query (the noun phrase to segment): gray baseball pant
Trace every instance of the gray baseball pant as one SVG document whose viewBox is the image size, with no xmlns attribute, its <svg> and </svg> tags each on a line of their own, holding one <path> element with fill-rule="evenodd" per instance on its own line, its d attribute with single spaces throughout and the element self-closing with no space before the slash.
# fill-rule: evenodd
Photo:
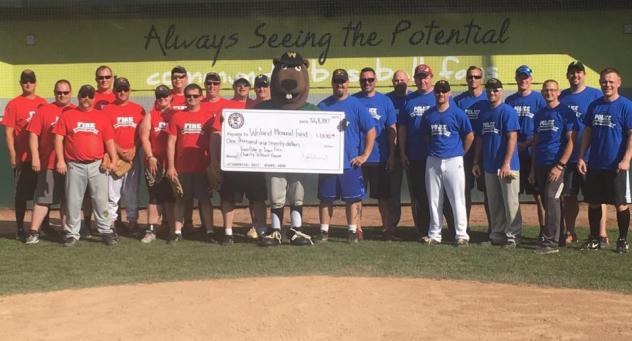
<svg viewBox="0 0 632 341">
<path fill-rule="evenodd" d="M 512 179 L 510 178 L 500 178 L 498 174 L 485 172 L 485 183 L 489 204 L 491 232 L 490 237 L 491 241 L 497 243 L 503 243 L 507 241 L 514 241 L 521 233 L 521 229 L 522 221 L 519 201 L 520 181 L 519 172 L 516 172 L 516 177 Z"/>
<path fill-rule="evenodd" d="M 552 167 L 545 167 L 535 166 L 535 175 L 537 186 L 540 190 L 540 194 L 543 199 L 543 203 L 545 211 L 545 227 L 543 231 L 543 239 L 542 246 L 557 247 L 559 242 L 561 227 L 561 220 L 562 212 L 560 202 L 563 188 L 564 174 L 563 170 L 559 178 L 554 182 L 548 182 L 548 174 Z"/>
</svg>

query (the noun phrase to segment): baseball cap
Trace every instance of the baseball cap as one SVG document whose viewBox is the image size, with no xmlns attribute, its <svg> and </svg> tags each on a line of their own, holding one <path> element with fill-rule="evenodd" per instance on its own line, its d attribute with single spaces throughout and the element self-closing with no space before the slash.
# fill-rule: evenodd
<svg viewBox="0 0 632 341">
<path fill-rule="evenodd" d="M 279 59 L 279 63 L 289 66 L 297 66 L 302 65 L 304 64 L 304 60 L 302 56 L 298 53 L 293 51 L 288 51 L 283 54 Z"/>
<path fill-rule="evenodd" d="M 205 77 L 205 82 L 210 81 L 217 82 L 221 82 L 221 77 L 215 72 L 208 72 Z"/>
<path fill-rule="evenodd" d="M 164 98 L 169 96 L 171 94 L 171 90 L 167 86 L 163 85 L 159 85 L 155 90 L 155 97 L 156 99 L 160 98 Z"/>
<path fill-rule="evenodd" d="M 433 73 L 432 68 L 425 64 L 420 64 L 415 68 L 414 77 L 422 76 L 425 77 L 429 75 L 433 75 Z"/>
<path fill-rule="evenodd" d="M 245 78 L 242 77 L 237 79 L 233 82 L 233 86 L 246 85 L 248 87 L 250 87 L 251 86 L 249 81 Z"/>
<path fill-rule="evenodd" d="M 585 73 L 585 67 L 583 63 L 579 61 L 574 61 L 570 63 L 567 68 L 567 73 L 571 72 L 572 71 L 584 71 Z"/>
<path fill-rule="evenodd" d="M 269 85 L 269 79 L 267 75 L 261 74 L 255 78 L 254 83 L 255 87 L 268 87 Z"/>
<path fill-rule="evenodd" d="M 183 74 L 187 74 L 187 73 L 186 69 L 182 66 L 175 66 L 171 71 L 171 75 L 175 74 L 176 73 Z"/>
<path fill-rule="evenodd" d="M 525 65 L 521 65 L 515 70 L 516 75 L 520 74 L 524 74 L 528 76 L 528 77 L 532 76 L 533 72 L 533 71 L 529 66 Z"/>
<path fill-rule="evenodd" d="M 130 84 L 127 78 L 123 77 L 117 77 L 114 82 L 113 87 L 115 90 L 125 88 L 129 89 L 130 88 Z"/>
<path fill-rule="evenodd" d="M 81 98 L 88 96 L 86 97 L 94 98 L 95 92 L 95 88 L 91 85 L 87 84 L 82 86 L 81 87 L 78 92 L 78 97 Z"/>
<path fill-rule="evenodd" d="M 446 93 L 450 91 L 450 85 L 448 81 L 444 80 L 440 80 L 436 82 L 434 86 L 434 92 L 437 93 L 437 92 L 442 93 Z"/>
<path fill-rule="evenodd" d="M 349 78 L 347 71 L 343 69 L 335 69 L 332 76 L 332 82 L 346 82 L 350 79 Z"/>
<path fill-rule="evenodd" d="M 502 82 L 496 78 L 490 78 L 485 84 L 485 88 L 488 89 L 502 89 L 503 87 Z"/>
<path fill-rule="evenodd" d="M 26 69 L 22 71 L 20 77 L 20 83 L 31 82 L 35 83 L 36 81 L 36 76 L 33 70 L 27 69 Z"/>
</svg>

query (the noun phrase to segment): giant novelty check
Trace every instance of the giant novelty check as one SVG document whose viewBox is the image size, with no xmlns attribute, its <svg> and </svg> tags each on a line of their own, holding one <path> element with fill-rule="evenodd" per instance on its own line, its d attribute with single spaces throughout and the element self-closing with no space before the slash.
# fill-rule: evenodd
<svg viewBox="0 0 632 341">
<path fill-rule="evenodd" d="M 320 173 L 343 174 L 344 133 L 339 128 L 341 121 L 344 117 L 344 112 L 298 111 L 223 109 L 221 156 L 221 170 L 228 171 L 279 172 L 296 173 Z"/>
</svg>

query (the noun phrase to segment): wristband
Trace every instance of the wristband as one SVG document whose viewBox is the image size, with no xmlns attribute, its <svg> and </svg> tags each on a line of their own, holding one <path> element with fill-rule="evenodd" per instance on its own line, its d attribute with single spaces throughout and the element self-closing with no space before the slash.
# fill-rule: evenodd
<svg viewBox="0 0 632 341">
<path fill-rule="evenodd" d="M 560 160 L 557 164 L 557 166 L 561 167 L 561 171 L 562 170 L 566 168 L 566 164 L 561 162 Z"/>
</svg>

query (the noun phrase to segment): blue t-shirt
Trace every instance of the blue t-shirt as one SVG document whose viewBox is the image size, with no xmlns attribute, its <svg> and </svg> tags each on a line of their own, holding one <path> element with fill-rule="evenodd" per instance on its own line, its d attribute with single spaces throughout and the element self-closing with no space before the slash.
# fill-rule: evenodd
<svg viewBox="0 0 632 341">
<path fill-rule="evenodd" d="M 350 96 L 340 102 L 335 96 L 330 96 L 319 103 L 318 106 L 322 111 L 341 111 L 345 113 L 345 118 L 347 122 L 347 126 L 344 132 L 344 169 L 351 168 L 350 161 L 362 153 L 362 148 L 361 137 L 373 128 L 373 123 L 371 117 L 367 108 L 354 97 Z"/>
<path fill-rule="evenodd" d="M 567 142 L 566 134 L 571 131 L 577 131 L 577 119 L 574 112 L 568 107 L 560 103 L 556 108 L 550 108 L 547 106 L 536 113 L 534 121 L 535 127 L 535 132 L 538 136 L 538 142 L 535 146 L 535 161 L 538 166 L 550 166 L 558 162 L 563 152 Z"/>
<path fill-rule="evenodd" d="M 386 94 L 386 95 L 391 101 L 395 109 L 397 124 L 399 125 L 400 114 L 404 112 L 408 97 L 410 93 L 408 90 L 405 96 L 401 96 L 397 95 L 394 91 L 392 91 Z"/>
<path fill-rule="evenodd" d="M 513 107 L 518 114 L 520 129 L 518 136 L 518 142 L 520 143 L 527 140 L 533 136 L 534 128 L 534 114 L 545 107 L 546 103 L 543 97 L 539 92 L 532 91 L 529 95 L 523 96 L 518 93 L 513 94 L 506 98 L 505 102 L 509 105 Z"/>
<path fill-rule="evenodd" d="M 429 93 L 423 94 L 416 92 L 409 94 L 405 109 L 400 115 L 399 124 L 407 127 L 406 154 L 409 160 L 425 160 L 427 156 L 427 148 L 423 136 L 421 126 L 423 114 L 436 104 L 435 99 L 434 92 L 430 91 Z"/>
<path fill-rule="evenodd" d="M 428 110 L 423 117 L 422 128 L 426 136 L 429 136 L 428 151 L 429 155 L 444 159 L 464 155 L 462 137 L 472 132 L 472 127 L 464 111 L 455 106 L 451 106 L 445 111 L 441 113 L 436 106 Z"/>
<path fill-rule="evenodd" d="M 570 164 L 577 163 L 582 136 L 585 126 L 583 122 L 583 118 L 588 109 L 590 103 L 602 97 L 602 92 L 596 88 L 586 87 L 584 90 L 578 93 L 574 93 L 569 89 L 563 90 L 559 98 L 560 103 L 565 105 L 572 109 L 575 113 L 578 121 L 578 128 L 573 152 L 569 161 Z M 583 158 L 588 161 L 589 155 L 589 150 L 587 150 Z"/>
<path fill-rule="evenodd" d="M 476 104 L 481 101 L 486 102 L 488 100 L 486 92 L 484 91 L 478 96 L 473 96 L 467 91 L 460 94 L 454 98 L 454 101 L 460 109 L 464 110 L 472 126 L 476 126 L 480 112 L 481 104 L 477 105 Z"/>
<path fill-rule="evenodd" d="M 395 109 L 390 99 L 386 96 L 384 94 L 378 93 L 371 97 L 367 97 L 364 93 L 359 92 L 353 95 L 363 104 L 367 107 L 373 120 L 376 131 L 376 137 L 373 149 L 367 161 L 370 163 L 375 163 L 386 162 L 390 155 L 388 139 L 388 128 L 392 125 L 396 124 L 396 116 Z M 361 140 L 361 148 L 364 148 L 364 137 Z"/>
<path fill-rule="evenodd" d="M 517 112 L 512 107 L 507 104 L 502 103 L 497 107 L 492 109 L 488 102 L 481 112 L 476 130 L 477 138 L 482 138 L 482 158 L 484 171 L 490 173 L 497 173 L 501 166 L 504 160 L 508 142 L 507 133 L 512 132 L 518 132 L 520 129 Z M 517 145 L 516 143 L 513 155 L 510 162 L 510 169 L 516 171 L 520 170 Z"/>
<path fill-rule="evenodd" d="M 591 138 L 590 142 L 591 152 L 591 156 L 588 162 L 589 168 L 596 169 L 616 170 L 625 152 L 627 145 L 627 138 L 628 130 L 632 129 L 632 102 L 621 95 L 617 100 L 610 102 L 604 99 L 603 97 L 591 103 L 584 118 L 584 124 L 591 129 Z"/>
</svg>

